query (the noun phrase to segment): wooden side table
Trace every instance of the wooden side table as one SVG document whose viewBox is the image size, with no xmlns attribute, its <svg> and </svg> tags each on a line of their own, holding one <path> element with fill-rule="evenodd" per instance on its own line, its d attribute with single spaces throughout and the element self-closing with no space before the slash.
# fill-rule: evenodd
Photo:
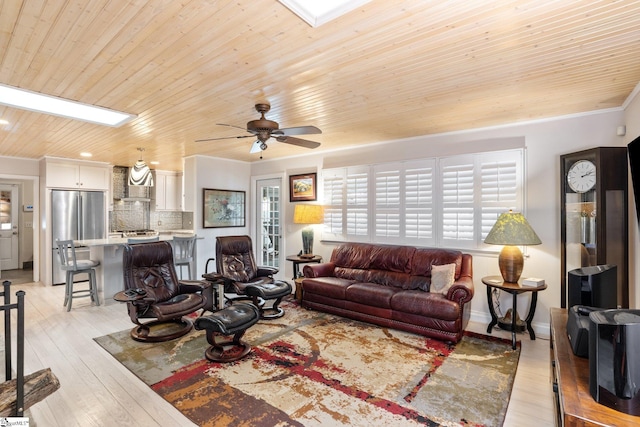
<svg viewBox="0 0 640 427">
<path fill-rule="evenodd" d="M 296 255 L 290 255 L 286 257 L 286 261 L 291 261 L 293 264 L 294 277 L 293 278 L 294 282 L 300 275 L 299 264 L 314 263 L 319 263 L 323 260 L 321 256 L 316 255 L 311 258 L 307 258 Z"/>
<path fill-rule="evenodd" d="M 505 325 L 509 326 L 512 333 L 512 348 L 516 349 L 516 333 L 518 328 L 517 321 L 517 296 L 522 293 L 532 292 L 529 310 L 525 322 L 531 340 L 535 340 L 535 333 L 531 325 L 532 320 L 534 316 L 537 303 L 537 293 L 547 288 L 546 284 L 535 286 L 523 286 L 521 280 L 517 283 L 504 282 L 502 276 L 486 276 L 481 279 L 483 284 L 487 285 L 487 297 L 490 314 L 492 319 L 487 329 L 487 333 L 491 333 L 494 326 L 500 322 L 501 326 Z M 508 293 L 512 294 L 512 314 L 510 324 L 502 318 L 498 318 L 493 303 L 492 292 L 492 288 L 499 289 Z"/>
<path fill-rule="evenodd" d="M 298 302 L 301 302 L 302 298 L 303 286 L 302 284 L 303 278 L 297 278 L 294 280 L 295 284 L 295 297 Z"/>
</svg>

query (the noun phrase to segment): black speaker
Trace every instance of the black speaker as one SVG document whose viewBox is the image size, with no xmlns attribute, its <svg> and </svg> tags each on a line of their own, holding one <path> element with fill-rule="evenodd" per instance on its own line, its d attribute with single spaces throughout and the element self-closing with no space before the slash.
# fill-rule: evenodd
<svg viewBox="0 0 640 427">
<path fill-rule="evenodd" d="M 579 268 L 568 272 L 568 307 L 579 305 L 602 308 L 612 309 L 617 308 L 617 266 L 608 264 L 603 265 Z"/>
<path fill-rule="evenodd" d="M 593 311 L 599 309 L 580 305 L 574 305 L 568 310 L 567 333 L 573 353 L 580 357 L 589 357 L 589 314 Z"/>
<path fill-rule="evenodd" d="M 620 309 L 594 311 L 589 314 L 590 321 L 589 332 L 589 389 L 592 396 L 597 402 L 622 412 L 636 416 L 640 416 L 640 310 Z"/>
</svg>

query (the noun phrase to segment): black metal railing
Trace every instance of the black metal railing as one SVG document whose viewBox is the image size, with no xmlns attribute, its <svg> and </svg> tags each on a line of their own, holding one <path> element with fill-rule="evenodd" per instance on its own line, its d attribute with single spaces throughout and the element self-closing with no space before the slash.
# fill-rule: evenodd
<svg viewBox="0 0 640 427">
<path fill-rule="evenodd" d="M 5 351 L 5 377 L 7 382 L 12 379 L 12 343 L 11 312 L 12 308 L 17 310 L 17 325 L 16 354 L 17 358 L 16 367 L 16 411 L 15 416 L 22 417 L 24 410 L 24 298 L 25 292 L 21 290 L 16 292 L 17 302 L 13 304 L 10 303 L 10 289 L 11 281 L 3 281 L 3 290 L 0 295 L 4 297 L 4 303 L 0 308 L 4 313 Z"/>
</svg>

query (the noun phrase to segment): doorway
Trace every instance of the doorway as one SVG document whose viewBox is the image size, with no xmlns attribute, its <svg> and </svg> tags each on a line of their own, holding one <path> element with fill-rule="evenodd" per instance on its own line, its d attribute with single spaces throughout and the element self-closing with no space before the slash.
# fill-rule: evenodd
<svg viewBox="0 0 640 427">
<path fill-rule="evenodd" d="M 282 248 L 281 211 L 282 193 L 281 189 L 282 181 L 280 178 L 256 180 L 257 189 L 256 193 L 257 197 L 256 204 L 256 245 L 258 261 L 259 265 L 274 267 L 280 269 Z"/>
<path fill-rule="evenodd" d="M 13 270 L 19 268 L 19 235 L 18 208 L 19 204 L 18 199 L 18 186 L 15 184 L 0 184 L 0 270 Z"/>
</svg>

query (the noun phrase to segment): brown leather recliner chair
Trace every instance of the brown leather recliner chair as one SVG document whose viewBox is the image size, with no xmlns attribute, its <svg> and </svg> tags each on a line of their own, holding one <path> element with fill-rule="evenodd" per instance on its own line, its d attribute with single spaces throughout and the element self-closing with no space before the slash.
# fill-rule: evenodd
<svg viewBox="0 0 640 427">
<path fill-rule="evenodd" d="M 225 292 L 235 292 L 242 299 L 251 299 L 254 305 L 260 308 L 261 319 L 271 319 L 278 318 L 284 315 L 284 310 L 278 306 L 283 298 L 293 292 L 290 284 L 284 281 L 274 279 L 273 275 L 279 272 L 277 268 L 256 265 L 252 247 L 252 242 L 250 236 L 218 236 L 216 240 L 216 254 L 217 278 L 221 277 L 225 282 Z M 275 300 L 270 308 L 264 308 L 265 301 Z"/>
<path fill-rule="evenodd" d="M 194 323 L 184 316 L 212 305 L 210 291 L 210 283 L 203 281 L 179 281 L 176 274 L 172 249 L 169 242 L 162 242 L 128 245 L 124 245 L 123 268 L 125 290 L 136 290 L 127 302 L 130 318 L 137 326 L 130 331 L 132 338 L 139 341 L 154 342 L 171 340 L 184 335 L 192 329 Z M 149 318 L 156 319 L 143 324 L 139 319 Z"/>
</svg>

